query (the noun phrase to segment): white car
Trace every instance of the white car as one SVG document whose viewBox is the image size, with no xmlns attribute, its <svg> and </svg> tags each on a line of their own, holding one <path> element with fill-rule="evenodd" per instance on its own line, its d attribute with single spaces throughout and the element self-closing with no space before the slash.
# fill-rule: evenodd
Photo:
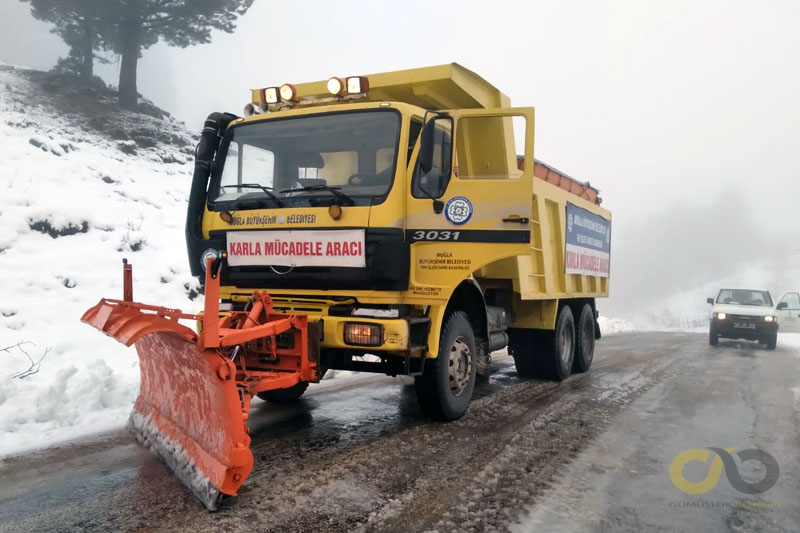
<svg viewBox="0 0 800 533">
<path fill-rule="evenodd" d="M 779 324 L 779 319 L 771 297 L 768 291 L 764 290 L 744 289 L 721 289 L 716 298 L 708 298 L 707 302 L 713 305 L 710 319 L 709 344 L 717 346 L 719 338 L 738 339 L 757 341 L 761 344 L 765 344 L 768 350 L 774 350 L 777 343 L 777 335 Z"/>
</svg>

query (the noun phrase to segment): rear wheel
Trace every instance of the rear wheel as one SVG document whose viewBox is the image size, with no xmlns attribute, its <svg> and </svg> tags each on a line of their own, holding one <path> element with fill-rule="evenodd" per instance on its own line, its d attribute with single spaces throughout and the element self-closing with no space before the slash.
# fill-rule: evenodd
<svg viewBox="0 0 800 533">
<path fill-rule="evenodd" d="M 476 376 L 476 360 L 477 352 L 474 332 L 466 314 L 458 310 L 448 315 L 445 319 L 441 334 L 437 358 L 426 361 L 423 375 L 415 378 L 415 387 L 418 400 L 424 412 L 432 418 L 446 421 L 458 419 L 466 412 L 473 394 Z"/>
<path fill-rule="evenodd" d="M 592 363 L 595 344 L 595 324 L 594 313 L 590 304 L 584 304 L 581 310 L 578 322 L 576 338 L 576 343 L 574 359 L 572 370 L 577 373 L 582 373 L 588 371 Z"/>
<path fill-rule="evenodd" d="M 777 333 L 776 333 L 766 337 L 766 349 L 769 350 L 774 350 L 776 349 L 777 341 Z"/>
<path fill-rule="evenodd" d="M 709 334 L 709 344 L 713 346 L 714 346 L 718 345 L 719 337 L 719 335 L 712 329 L 710 329 Z"/>
<path fill-rule="evenodd" d="M 546 377 L 536 356 L 535 349 L 537 345 L 536 341 L 538 330 L 517 329 L 509 330 L 509 352 L 513 357 L 517 373 L 520 378 L 529 378 Z"/>
<path fill-rule="evenodd" d="M 257 393 L 257 396 L 261 399 L 268 402 L 276 404 L 290 404 L 298 401 L 307 389 L 309 384 L 308 382 L 300 382 L 292 387 L 284 389 L 278 389 Z"/>
<path fill-rule="evenodd" d="M 566 379 L 571 373 L 575 355 L 575 325 L 573 315 L 570 307 L 565 305 L 560 311 L 556 323 L 555 330 L 546 335 L 546 343 L 545 348 L 550 365 L 550 373 L 553 378 L 559 381 Z"/>
</svg>

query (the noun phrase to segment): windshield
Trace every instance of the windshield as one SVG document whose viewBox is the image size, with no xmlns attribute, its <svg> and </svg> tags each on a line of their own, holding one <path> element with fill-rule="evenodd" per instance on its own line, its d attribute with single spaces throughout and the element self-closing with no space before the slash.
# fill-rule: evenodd
<svg viewBox="0 0 800 533">
<path fill-rule="evenodd" d="M 223 150 L 224 164 L 215 174 L 209 195 L 210 203 L 223 203 L 225 208 L 240 208 L 307 204 L 312 199 L 352 199 L 352 204 L 369 205 L 373 199 L 388 194 L 394 176 L 400 127 L 400 114 L 390 110 L 339 113 L 260 122 L 234 127 L 227 135 Z"/>
<path fill-rule="evenodd" d="M 763 306 L 772 307 L 773 305 L 770 295 L 768 291 L 754 290 L 730 289 L 722 289 L 717 298 L 716 302 L 721 304 L 740 305 Z"/>
</svg>

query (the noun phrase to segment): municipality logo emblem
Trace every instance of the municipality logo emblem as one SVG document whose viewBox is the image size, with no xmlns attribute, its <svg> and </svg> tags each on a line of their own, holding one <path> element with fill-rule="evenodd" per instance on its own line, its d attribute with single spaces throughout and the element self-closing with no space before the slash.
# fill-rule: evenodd
<svg viewBox="0 0 800 533">
<path fill-rule="evenodd" d="M 448 221 L 456 225 L 463 225 L 470 219 L 473 213 L 473 207 L 470 201 L 465 197 L 461 196 L 457 196 L 450 199 L 445 206 L 445 215 Z"/>
<path fill-rule="evenodd" d="M 200 258 L 202 268 L 205 273 L 206 269 L 206 263 L 208 259 L 212 259 L 212 260 L 216 259 L 218 255 L 218 250 L 211 248 L 204 251 Z"/>
</svg>

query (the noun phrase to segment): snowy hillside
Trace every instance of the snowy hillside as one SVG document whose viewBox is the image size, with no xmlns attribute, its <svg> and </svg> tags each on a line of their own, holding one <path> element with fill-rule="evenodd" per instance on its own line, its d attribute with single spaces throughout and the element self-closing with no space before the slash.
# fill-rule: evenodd
<svg viewBox="0 0 800 533">
<path fill-rule="evenodd" d="M 190 185 L 193 139 L 182 124 L 171 119 L 116 111 L 105 88 L 92 89 L 92 98 L 84 98 L 81 90 L 41 72 L 23 71 L 0 64 L 0 288 L 0 401 L 0 456 L 124 424 L 138 390 L 139 373 L 136 353 L 79 321 L 83 312 L 103 297 L 121 298 L 121 261 L 124 256 L 134 265 L 134 291 L 136 299 L 194 311 L 199 310 L 195 281 L 188 272 L 183 233 L 187 191 Z M 155 108 L 146 107 L 154 115 L 161 115 Z"/>
</svg>

